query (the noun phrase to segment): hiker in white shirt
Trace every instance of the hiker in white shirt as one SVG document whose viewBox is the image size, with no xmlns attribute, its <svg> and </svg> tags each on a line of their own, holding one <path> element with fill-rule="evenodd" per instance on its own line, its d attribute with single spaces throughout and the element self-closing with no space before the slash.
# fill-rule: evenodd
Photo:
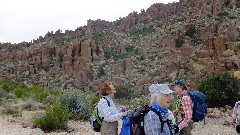
<svg viewBox="0 0 240 135">
<path fill-rule="evenodd" d="M 99 117 L 102 117 L 103 119 L 102 125 L 100 131 L 101 135 L 117 135 L 118 133 L 118 120 L 122 119 L 123 117 L 127 115 L 127 111 L 123 112 L 122 113 L 122 109 L 118 110 L 112 100 L 113 97 L 116 92 L 115 88 L 115 84 L 111 82 L 105 81 L 107 82 L 104 82 L 101 88 L 101 95 L 106 98 L 101 98 L 98 104 L 98 113 Z M 125 106 L 124 109 L 126 110 Z"/>
</svg>

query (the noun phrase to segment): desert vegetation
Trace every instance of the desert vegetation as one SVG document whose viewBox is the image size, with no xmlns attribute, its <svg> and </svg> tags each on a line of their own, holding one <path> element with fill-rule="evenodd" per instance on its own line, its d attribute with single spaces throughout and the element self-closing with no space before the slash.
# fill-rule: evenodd
<svg viewBox="0 0 240 135">
<path fill-rule="evenodd" d="M 0 88 L 1 114 L 4 115 L 10 115 L 14 117 L 21 117 L 24 110 L 31 111 L 42 110 L 42 114 L 36 114 L 36 116 L 32 117 L 32 126 L 36 128 L 39 127 L 45 132 L 58 131 L 68 131 L 67 123 L 69 120 L 80 121 L 88 121 L 90 117 L 91 113 L 93 109 L 96 105 L 100 98 L 100 96 L 95 94 L 91 94 L 87 92 L 83 91 L 82 87 L 65 87 L 72 90 L 68 90 L 63 93 L 58 90 L 51 90 L 40 86 L 34 85 L 29 86 L 22 83 L 11 80 L 6 80 L 1 82 Z M 222 112 L 226 112 L 228 116 L 231 114 L 231 110 L 229 113 L 229 107 L 234 105 L 235 101 L 239 100 L 239 80 L 230 72 L 225 72 L 215 75 L 210 75 L 206 77 L 203 81 L 199 83 L 198 88 L 201 91 L 206 94 L 207 104 L 211 113 L 215 110 L 210 108 L 216 107 L 223 108 L 227 106 L 227 109 L 222 109 Z M 141 92 L 137 92 L 133 90 L 128 86 L 122 85 L 117 85 L 117 92 L 114 99 L 118 105 L 126 105 L 130 111 L 139 106 L 148 104 L 148 94 Z M 17 107 L 12 105 L 20 102 Z M 212 114 L 208 117 L 215 117 Z M 169 108 L 174 109 L 173 105 Z M 218 101 L 221 99 L 221 102 Z"/>
</svg>

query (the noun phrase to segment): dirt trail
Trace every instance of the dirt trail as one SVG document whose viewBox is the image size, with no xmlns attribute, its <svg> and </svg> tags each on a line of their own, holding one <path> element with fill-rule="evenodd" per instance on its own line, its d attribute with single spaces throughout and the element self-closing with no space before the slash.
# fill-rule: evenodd
<svg viewBox="0 0 240 135">
<path fill-rule="evenodd" d="M 17 118 L 9 116 L 0 116 L 0 135 L 99 135 L 101 134 L 92 131 L 88 122 L 70 121 L 68 125 L 72 131 L 70 133 L 64 132 L 60 132 L 44 133 L 41 129 L 37 128 L 32 129 L 30 128 L 23 128 L 22 125 L 21 118 Z M 203 123 L 196 123 L 194 124 L 194 128 L 192 132 L 193 135 L 237 135 L 234 128 L 230 126 L 223 125 L 222 123 L 224 122 L 223 119 L 207 119 L 207 121 L 206 125 L 203 125 Z M 121 122 L 119 122 L 119 125 L 121 125 Z"/>
</svg>

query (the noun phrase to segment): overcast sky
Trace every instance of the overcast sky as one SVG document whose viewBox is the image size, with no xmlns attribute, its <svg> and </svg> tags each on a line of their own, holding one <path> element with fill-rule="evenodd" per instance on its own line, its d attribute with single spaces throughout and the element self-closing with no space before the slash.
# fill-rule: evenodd
<svg viewBox="0 0 240 135">
<path fill-rule="evenodd" d="M 30 42 L 32 39 L 36 39 L 40 36 L 44 36 L 48 31 L 56 31 L 60 28 L 63 32 L 66 30 L 75 30 L 77 27 L 86 25 L 88 19 L 97 20 L 95 19 L 100 19 L 108 21 L 114 21 L 121 17 L 125 17 L 131 12 L 135 11 L 140 12 L 141 9 L 146 9 L 155 3 L 170 3 L 177 2 L 180 0 L 0 0 L 0 42 L 5 42 L 18 43 L 24 41 Z"/>
</svg>

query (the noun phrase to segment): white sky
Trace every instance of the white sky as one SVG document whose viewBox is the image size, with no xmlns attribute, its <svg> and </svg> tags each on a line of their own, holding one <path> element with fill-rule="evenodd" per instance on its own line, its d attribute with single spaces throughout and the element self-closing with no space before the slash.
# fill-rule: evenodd
<svg viewBox="0 0 240 135">
<path fill-rule="evenodd" d="M 88 19 L 94 20 L 99 19 L 110 21 L 114 21 L 121 17 L 125 17 L 131 12 L 135 11 L 140 12 L 141 9 L 146 9 L 155 3 L 173 3 L 174 1 L 178 2 L 180 0 L 0 0 L 0 42 L 5 42 L 18 43 L 24 41 L 30 42 L 32 39 L 36 39 L 40 36 L 44 36 L 49 30 L 54 32 L 60 29 L 64 32 L 66 30 L 75 30 L 77 27 L 86 25 Z"/>
</svg>

